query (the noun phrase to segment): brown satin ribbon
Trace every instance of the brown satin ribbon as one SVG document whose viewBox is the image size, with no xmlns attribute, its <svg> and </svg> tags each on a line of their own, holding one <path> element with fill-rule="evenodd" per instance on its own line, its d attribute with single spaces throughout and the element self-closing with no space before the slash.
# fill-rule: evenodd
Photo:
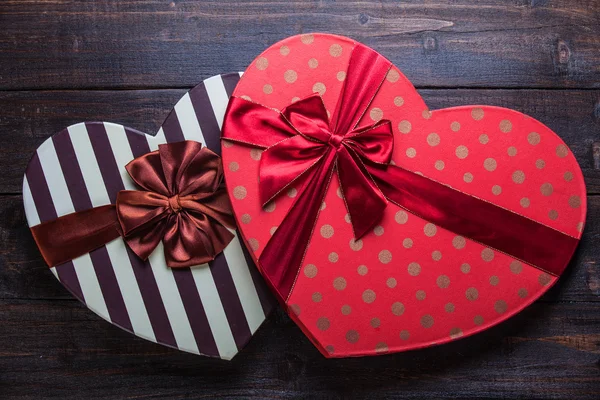
<svg viewBox="0 0 600 400">
<path fill-rule="evenodd" d="M 159 243 L 163 242 L 166 262 L 169 267 L 188 267 L 205 263 L 212 260 L 227 246 L 234 236 L 228 229 L 235 227 L 230 204 L 224 185 L 222 163 L 220 157 L 197 142 L 186 141 L 175 143 L 159 145 L 159 150 L 143 155 L 125 166 L 130 176 L 142 190 L 124 190 L 118 193 L 116 205 L 108 205 L 66 215 L 31 228 L 32 234 L 48 266 L 56 266 L 96 249 L 121 236 L 137 256 L 145 261 Z"/>
</svg>

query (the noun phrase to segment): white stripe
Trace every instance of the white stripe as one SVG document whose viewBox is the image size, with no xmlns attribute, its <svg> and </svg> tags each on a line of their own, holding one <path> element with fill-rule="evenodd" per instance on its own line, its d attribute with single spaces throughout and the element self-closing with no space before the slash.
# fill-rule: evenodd
<svg viewBox="0 0 600 400">
<path fill-rule="evenodd" d="M 137 190 L 137 187 L 127 171 L 125 167 L 128 163 L 134 159 L 133 153 L 132 153 L 125 129 L 122 125 L 104 122 L 104 125 L 119 171 L 123 185 L 128 190 Z"/>
<path fill-rule="evenodd" d="M 23 187 L 23 197 L 24 207 L 29 228 L 40 224 L 40 219 L 33 199 L 28 181 L 26 176 L 24 176 Z M 55 267 L 50 267 L 50 271 L 53 273 L 57 280 L 61 281 L 60 280 Z"/>
<path fill-rule="evenodd" d="M 59 163 L 52 139 L 50 138 L 39 147 L 37 151 L 41 164 L 58 217 L 59 216 L 75 212 L 62 170 Z M 89 254 L 86 254 L 72 260 L 77 277 L 87 306 L 102 317 L 108 320 L 108 312 Z"/>
<path fill-rule="evenodd" d="M 161 241 L 156 249 L 150 254 L 149 261 L 167 314 L 178 348 L 184 351 L 199 354 L 198 347 L 189 321 L 176 283 L 171 269 L 167 267 L 164 256 L 164 248 Z"/>
<path fill-rule="evenodd" d="M 186 140 L 193 140 L 205 144 L 201 129 L 188 91 L 175 106 L 175 111 L 184 136 Z"/>
<path fill-rule="evenodd" d="M 135 334 L 155 342 L 155 337 L 126 249 L 123 240 L 119 238 L 106 244 L 107 252 L 130 320 Z M 96 207 L 110 203 L 109 197 L 85 124 L 74 129 L 69 129 L 70 135 L 84 181 L 92 202 L 92 206 Z M 119 126 L 111 124 L 110 128 L 114 137 L 116 132 L 127 141 L 123 127 L 119 130 Z M 131 151 L 129 151 L 129 159 L 120 161 L 116 156 L 117 165 L 122 165 L 132 159 Z M 123 153 L 123 144 L 119 143 L 119 153 Z M 129 150 L 129 144 L 125 142 L 125 152 Z M 111 146 L 114 154 L 115 148 L 111 141 Z M 112 134 L 108 134 L 109 142 Z M 110 266 L 101 266 L 108 269 Z"/>
<path fill-rule="evenodd" d="M 50 270 L 56 278 L 56 279 L 60 281 L 60 279 L 57 272 L 55 267 L 51 267 Z"/>
<path fill-rule="evenodd" d="M 59 217 L 71 213 L 75 211 L 59 161 L 53 143 L 52 138 L 48 138 L 37 150 L 43 172 L 47 182 L 49 191 L 54 204 L 56 212 Z"/>
<path fill-rule="evenodd" d="M 83 178 L 85 185 L 93 207 L 107 205 L 111 203 L 105 187 L 101 172 L 98 167 L 96 158 L 85 124 L 77 124 L 67 128 L 69 133 L 74 150 Z"/>
<path fill-rule="evenodd" d="M 133 331 L 136 335 L 152 341 L 156 342 L 156 338 L 137 282 L 124 242 L 120 237 L 106 244 L 107 251 L 112 264 L 119 287 L 131 322 Z"/>
<path fill-rule="evenodd" d="M 237 235 L 234 238 L 224 250 L 224 255 L 234 282 L 235 287 L 241 302 L 251 333 L 255 332 L 265 319 L 265 315 L 255 286 L 243 253 L 240 241 Z"/>
<path fill-rule="evenodd" d="M 224 359 L 231 359 L 238 351 L 222 304 L 208 264 L 201 264 L 203 265 L 191 267 L 192 274 L 202 302 L 220 357 Z"/>
<path fill-rule="evenodd" d="M 88 253 L 72 260 L 74 267 L 85 301 L 87 307 L 106 320 L 111 322 L 111 320 L 106 305 L 93 265 L 90 255 Z"/>
<path fill-rule="evenodd" d="M 204 85 L 207 91 L 210 102 L 220 130 L 221 129 L 229 99 L 224 85 L 221 76 L 217 75 L 207 79 L 204 81 Z"/>
<path fill-rule="evenodd" d="M 37 211 L 30 189 L 26 176 L 24 176 L 23 187 L 23 197 L 24 207 L 29 228 L 41 223 Z"/>
</svg>

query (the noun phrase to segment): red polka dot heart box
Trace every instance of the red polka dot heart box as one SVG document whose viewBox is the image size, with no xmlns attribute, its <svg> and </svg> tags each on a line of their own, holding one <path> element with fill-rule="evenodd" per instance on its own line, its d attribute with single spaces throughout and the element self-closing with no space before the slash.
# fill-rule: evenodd
<svg viewBox="0 0 600 400">
<path fill-rule="evenodd" d="M 222 146 L 227 186 L 240 230 L 259 268 L 296 323 L 326 357 L 360 356 L 403 351 L 444 343 L 482 331 L 509 318 L 540 297 L 557 280 L 571 258 L 580 239 L 587 211 L 583 176 L 574 157 L 559 137 L 543 124 L 514 110 L 480 105 L 430 111 L 408 79 L 384 57 L 351 39 L 325 34 L 294 36 L 271 46 L 252 62 L 234 91 L 224 120 Z"/>
<path fill-rule="evenodd" d="M 160 243 L 145 261 L 140 258 L 119 238 L 51 269 L 56 278 L 79 300 L 98 315 L 113 324 L 144 339 L 188 352 L 230 360 L 249 340 L 276 304 L 236 231 L 232 229 L 233 239 L 212 261 L 198 266 L 171 268 L 166 265 L 164 245 Z M 201 143 L 216 153 L 220 153 L 220 129 L 229 97 L 239 79 L 238 73 L 214 76 L 183 95 L 154 137 L 117 124 L 97 122 L 76 124 L 50 137 L 37 150 L 28 165 L 24 179 L 23 194 L 25 210 L 29 226 L 35 229 L 42 224 L 60 217 L 115 203 L 121 190 L 139 190 L 124 167 L 134 159 L 138 159 L 168 143 L 181 144 L 184 140 Z"/>
</svg>

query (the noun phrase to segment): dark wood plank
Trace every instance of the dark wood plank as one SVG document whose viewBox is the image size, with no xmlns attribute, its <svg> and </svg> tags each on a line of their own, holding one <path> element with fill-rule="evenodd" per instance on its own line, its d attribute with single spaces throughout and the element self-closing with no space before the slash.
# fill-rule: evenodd
<svg viewBox="0 0 600 400">
<path fill-rule="evenodd" d="M 84 121 L 95 120 L 117 122 L 153 135 L 179 98 L 185 93 L 185 89 L 168 90 L 118 91 L 54 91 L 0 92 L 0 133 L 0 171 L 0 193 L 17 193 L 21 191 L 23 172 L 33 152 L 46 138 L 72 124 Z M 593 143 L 600 142 L 600 90 L 459 90 L 422 89 L 421 93 L 431 109 L 470 104 L 487 104 L 512 108 L 530 115 L 544 123 L 560 135 L 573 151 L 584 171 L 590 194 L 600 193 L 600 158 L 595 169 L 592 148 Z"/>
<path fill-rule="evenodd" d="M 199 357 L 169 349 L 131 336 L 104 321 L 74 301 L 24 301 L 2 300 L 0 304 L 0 337 L 4 338 L 0 357 L 0 389 L 3 398 L 43 397 L 78 398 L 189 398 L 329 398 L 425 399 L 430 398 L 485 398 L 596 399 L 600 390 L 599 358 L 600 354 L 600 315 L 597 311 L 597 304 L 579 303 L 536 304 L 508 322 L 481 334 L 446 345 L 419 351 L 377 357 L 326 361 L 280 309 L 261 327 L 247 348 L 230 362 Z"/>
<path fill-rule="evenodd" d="M 306 32 L 323 31 L 350 36 L 373 47 L 392 60 L 420 87 L 552 87 L 587 88 L 598 87 L 600 80 L 600 17 L 595 0 L 489 0 L 474 2 L 467 0 L 348 2 L 318 1 L 160 1 L 115 1 L 103 0 L 76 2 L 66 0 L 32 1 L 4 0 L 0 4 L 0 89 L 129 88 L 158 88 L 189 87 L 214 73 L 242 70 L 267 46 L 290 35 Z"/>
</svg>

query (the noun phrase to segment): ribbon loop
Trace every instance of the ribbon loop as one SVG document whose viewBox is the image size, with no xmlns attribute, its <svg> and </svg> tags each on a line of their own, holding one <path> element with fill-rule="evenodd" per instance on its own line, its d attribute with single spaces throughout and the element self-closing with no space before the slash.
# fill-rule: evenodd
<svg viewBox="0 0 600 400">
<path fill-rule="evenodd" d="M 344 142 L 346 146 L 359 154 L 363 160 L 385 165 L 389 165 L 392 159 L 392 155 L 394 146 L 394 141 L 391 124 L 390 120 L 381 120 L 371 126 L 357 129 L 347 135 Z"/>
</svg>

